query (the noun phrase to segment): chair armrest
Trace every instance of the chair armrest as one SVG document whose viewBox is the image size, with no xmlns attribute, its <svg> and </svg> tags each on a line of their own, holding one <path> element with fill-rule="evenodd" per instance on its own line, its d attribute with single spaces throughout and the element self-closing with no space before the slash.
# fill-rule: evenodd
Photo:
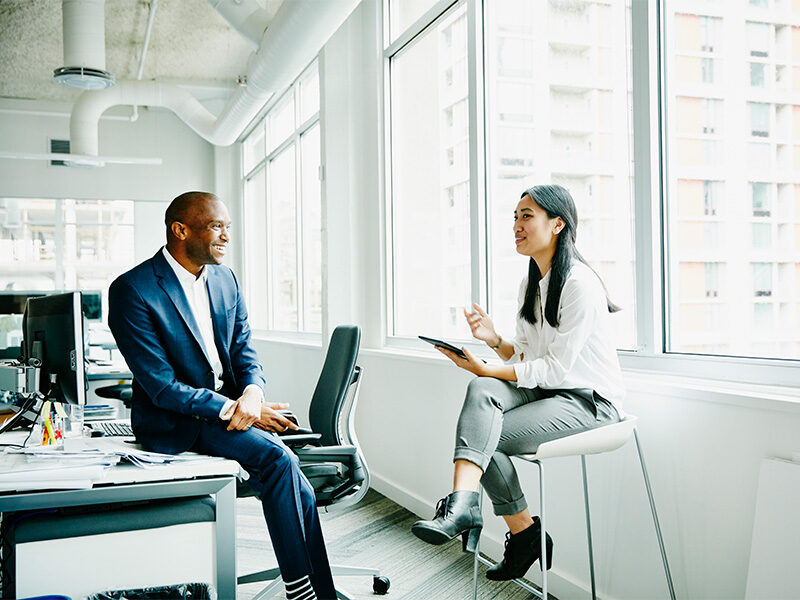
<svg viewBox="0 0 800 600">
<path fill-rule="evenodd" d="M 340 445 L 338 446 L 328 446 L 304 448 L 298 448 L 295 451 L 300 460 L 308 463 L 323 462 L 333 462 L 351 463 L 357 455 L 357 447 L 350 445 Z"/>
<path fill-rule="evenodd" d="M 277 433 L 282 439 L 288 437 L 295 435 L 311 435 L 311 434 L 319 436 L 321 439 L 321 434 L 318 434 L 307 428 L 302 428 L 298 427 L 297 429 L 286 429 L 285 431 L 277 432 Z"/>
<path fill-rule="evenodd" d="M 318 443 L 322 436 L 320 433 L 309 432 L 311 433 L 306 433 L 285 435 L 281 435 L 280 438 L 285 444 L 292 446 L 296 444 Z"/>
</svg>

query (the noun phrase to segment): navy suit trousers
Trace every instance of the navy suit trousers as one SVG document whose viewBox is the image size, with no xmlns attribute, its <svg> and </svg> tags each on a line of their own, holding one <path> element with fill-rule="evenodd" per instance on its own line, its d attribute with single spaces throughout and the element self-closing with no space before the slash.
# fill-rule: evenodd
<svg viewBox="0 0 800 600">
<path fill-rule="evenodd" d="M 336 596 L 316 506 L 314 490 L 300 469 L 298 457 L 275 434 L 252 427 L 246 431 L 227 431 L 227 421 L 212 422 L 201 421 L 200 432 L 192 450 L 204 454 L 236 460 L 250 475 L 249 484 L 260 497 L 268 529 L 283 580 L 292 581 L 308 575 L 319 600 L 335 600 Z"/>
</svg>

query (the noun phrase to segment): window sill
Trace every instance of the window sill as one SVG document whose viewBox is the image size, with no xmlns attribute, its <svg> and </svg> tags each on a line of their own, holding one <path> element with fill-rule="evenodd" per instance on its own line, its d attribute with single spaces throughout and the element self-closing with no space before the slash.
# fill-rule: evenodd
<svg viewBox="0 0 800 600">
<path fill-rule="evenodd" d="M 696 401 L 716 403 L 749 408 L 784 411 L 800 413 L 800 387 L 742 383 L 698 377 L 689 377 L 677 375 L 670 375 L 663 372 L 641 369 L 623 368 L 623 377 L 628 394 L 634 393 L 644 397 L 655 394 L 673 396 Z M 387 359 L 398 359 L 408 362 L 417 363 L 450 365 L 450 361 L 436 351 L 389 347 L 378 349 L 362 349 L 359 353 L 363 356 Z"/>
<path fill-rule="evenodd" d="M 284 344 L 290 344 L 297 347 L 301 347 L 318 350 L 322 348 L 321 338 L 321 334 L 283 332 L 278 332 L 263 330 L 254 330 L 252 333 L 252 339 L 259 342 L 264 342 Z"/>
</svg>

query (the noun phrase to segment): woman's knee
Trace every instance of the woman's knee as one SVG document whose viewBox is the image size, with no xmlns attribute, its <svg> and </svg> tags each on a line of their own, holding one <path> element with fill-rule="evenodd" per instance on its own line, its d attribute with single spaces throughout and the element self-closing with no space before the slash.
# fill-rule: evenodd
<svg viewBox="0 0 800 600">
<path fill-rule="evenodd" d="M 491 377 L 477 377 L 468 384 L 465 400 L 465 405 L 485 404 L 489 404 L 497 408 L 502 409 L 496 394 L 497 386 L 503 384 L 498 379 Z"/>
</svg>

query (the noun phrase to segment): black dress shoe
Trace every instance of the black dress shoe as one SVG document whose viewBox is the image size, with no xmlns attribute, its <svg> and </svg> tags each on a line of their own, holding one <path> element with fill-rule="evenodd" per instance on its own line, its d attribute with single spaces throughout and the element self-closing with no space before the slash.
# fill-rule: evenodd
<svg viewBox="0 0 800 600">
<path fill-rule="evenodd" d="M 482 516 L 479 505 L 479 492 L 455 491 L 439 501 L 434 519 L 427 521 L 418 521 L 412 527 L 412 533 L 425 542 L 437 545 L 443 544 L 458 535 L 462 535 L 463 551 L 468 552 L 475 552 L 483 523 Z"/>
<path fill-rule="evenodd" d="M 505 581 L 522 577 L 536 560 L 541 558 L 541 524 L 538 517 L 533 517 L 534 523 L 527 528 L 513 535 L 509 532 L 507 533 L 503 560 L 487 570 L 486 577 L 491 580 L 498 581 Z M 553 542 L 550 536 L 546 533 L 546 569 L 550 569 L 552 565 Z M 540 569 L 543 563 L 540 559 Z"/>
</svg>

